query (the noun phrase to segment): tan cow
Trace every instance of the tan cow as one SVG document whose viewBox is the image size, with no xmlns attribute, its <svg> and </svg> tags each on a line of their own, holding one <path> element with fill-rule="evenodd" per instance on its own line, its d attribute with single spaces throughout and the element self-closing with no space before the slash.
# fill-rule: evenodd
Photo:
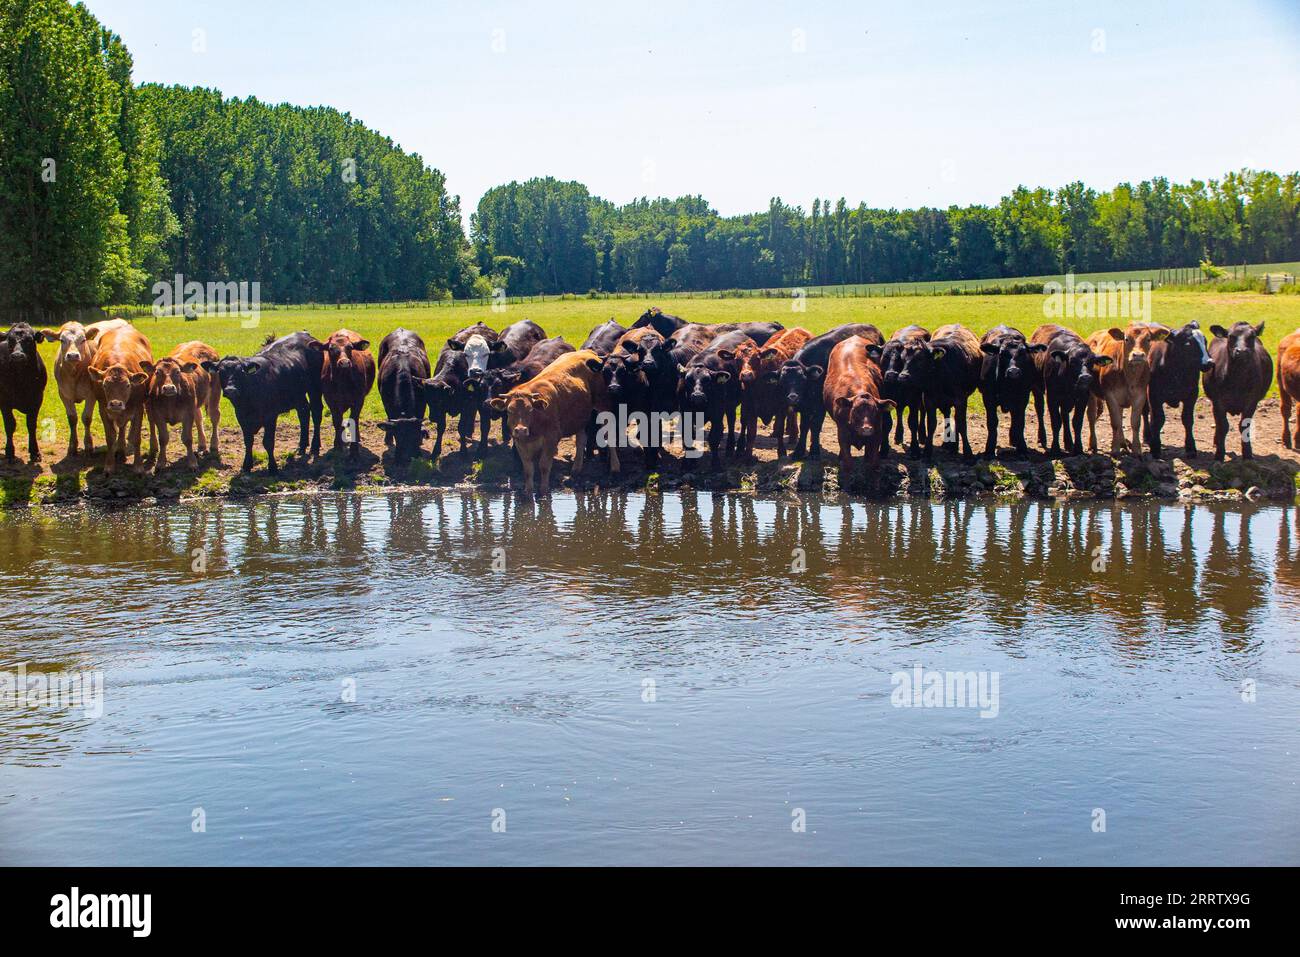
<svg viewBox="0 0 1300 957">
<path fill-rule="evenodd" d="M 1288 448 L 1293 448 L 1291 420 L 1293 406 L 1300 401 L 1300 329 L 1281 338 L 1277 353 L 1277 370 L 1281 407 L 1283 445 Z M 1295 438 L 1294 447 L 1300 448 L 1300 422 L 1297 422 L 1294 433 Z"/>
<path fill-rule="evenodd" d="M 157 362 L 141 361 L 142 370 L 150 377 L 146 389 L 145 405 L 153 435 L 157 435 L 157 455 L 154 465 L 155 474 L 161 472 L 165 466 L 170 425 L 182 425 L 182 440 L 187 451 L 186 466 L 194 468 L 198 465 L 193 446 L 193 429 L 197 427 L 200 451 L 208 442 L 204 432 L 201 411 L 206 410 L 211 428 L 210 454 L 215 458 L 218 454 L 217 449 L 221 391 L 214 374 L 205 370 L 202 363 L 219 361 L 220 357 L 216 350 L 201 341 L 191 341 L 179 345 L 166 357 Z"/>
<path fill-rule="evenodd" d="M 576 446 L 572 474 L 576 476 L 582 469 L 587 443 L 587 432 L 593 411 L 609 411 L 602 369 L 602 357 L 592 350 L 584 349 L 559 356 L 534 378 L 489 401 L 493 410 L 507 414 L 507 427 L 523 465 L 525 492 L 533 493 L 535 465 L 540 472 L 540 494 L 549 491 L 550 473 L 560 439 L 575 435 Z M 613 441 L 608 448 L 610 471 L 616 474 L 620 468 L 616 445 Z"/>
<path fill-rule="evenodd" d="M 1111 365 L 1098 368 L 1094 394 L 1089 397 L 1087 412 L 1090 431 L 1089 452 L 1097 452 L 1096 422 L 1104 402 L 1107 408 L 1112 429 L 1112 454 L 1134 451 L 1134 444 L 1140 442 L 1140 425 L 1147 400 L 1150 371 L 1147 355 L 1151 345 L 1166 338 L 1171 330 L 1158 324 L 1134 321 L 1124 330 L 1114 327 L 1096 332 L 1087 338 L 1086 343 L 1094 353 L 1112 359 Z M 1130 425 L 1134 443 L 1125 437 L 1121 414 L 1126 407 L 1130 409 Z"/>
<path fill-rule="evenodd" d="M 115 318 L 84 325 L 74 321 L 66 322 L 57 330 L 46 329 L 41 332 L 47 341 L 58 341 L 59 348 L 54 365 L 54 374 L 61 400 L 65 408 L 69 430 L 68 457 L 78 455 L 78 440 L 76 424 L 78 403 L 84 403 L 81 417 L 84 433 L 84 451 L 88 454 L 94 451 L 91 423 L 95 402 L 95 392 L 88 371 L 97 347 L 98 337 L 109 330 L 130 325 L 124 319 Z"/>
<path fill-rule="evenodd" d="M 126 454 L 126 429 L 131 428 L 130 442 L 134 455 L 134 468 L 141 470 L 141 428 L 145 413 L 146 386 L 150 378 L 143 365 L 153 361 L 149 340 L 133 326 L 125 325 L 99 334 L 96 353 L 87 372 L 93 384 L 107 443 L 104 471 L 109 474 L 114 470 L 118 453 Z M 151 424 L 149 456 L 155 453 L 155 435 Z"/>
</svg>

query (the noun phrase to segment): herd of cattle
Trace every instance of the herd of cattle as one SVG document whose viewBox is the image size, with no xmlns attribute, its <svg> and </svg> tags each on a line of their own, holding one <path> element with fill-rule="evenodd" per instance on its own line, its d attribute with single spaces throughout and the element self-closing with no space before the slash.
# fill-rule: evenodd
<svg viewBox="0 0 1300 957">
<path fill-rule="evenodd" d="M 130 452 L 140 468 L 142 424 L 147 417 L 155 471 L 165 467 L 169 427 L 180 425 L 188 467 L 197 465 L 192 433 L 215 457 L 222 394 L 232 403 L 245 443 L 244 470 L 252 469 L 255 435 L 261 430 L 269 470 L 276 471 L 275 430 L 279 415 L 296 411 L 300 424 L 299 455 L 319 455 L 322 408 L 328 403 L 335 428 L 335 448 L 357 456 L 362 405 L 377 379 L 386 419 L 378 422 L 399 468 L 421 453 L 428 421 L 437 427 L 431 455 L 438 457 L 449 416 L 457 416 L 461 451 L 468 449 L 478 425 L 478 453 L 483 454 L 493 419 L 502 419 L 502 442 L 511 439 L 523 465 L 526 490 L 533 491 L 535 469 L 544 491 L 560 439 L 576 436 L 575 472 L 595 446 L 596 414 L 618 410 L 649 415 L 689 414 L 709 423 L 708 446 L 715 469 L 722 454 L 752 456 L 759 422 L 771 423 L 780 457 L 790 439 L 794 457 L 819 456 L 822 425 L 829 413 L 838 433 L 841 466 L 847 470 L 858 447 L 869 470 L 909 428 L 909 451 L 930 459 L 938 413 L 944 416 L 943 446 L 972 457 L 966 422 L 969 397 L 979 390 L 987 419 L 986 455 L 996 454 L 999 416 L 1009 414 L 1011 445 L 1027 453 L 1024 429 L 1028 400 L 1035 400 L 1039 444 L 1053 454 L 1082 453 L 1084 416 L 1089 422 L 1089 451 L 1097 451 L 1096 419 L 1107 408 L 1114 452 L 1141 451 L 1143 440 L 1158 456 L 1166 407 L 1181 407 L 1186 454 L 1194 457 L 1193 410 L 1202 383 L 1214 409 L 1216 459 L 1224 459 L 1229 415 L 1241 416 L 1242 455 L 1251 458 L 1254 410 L 1273 382 L 1273 361 L 1260 340 L 1264 325 L 1213 326 L 1209 342 L 1195 321 L 1176 330 L 1144 321 L 1082 337 L 1060 325 L 1042 325 L 1028 337 L 1005 325 L 978 337 L 959 323 L 928 331 L 913 324 L 887 339 L 871 324 L 846 324 L 819 335 L 771 321 L 698 325 L 650 308 L 628 329 L 612 319 L 595 328 L 579 349 L 525 319 L 498 332 L 479 322 L 450 336 L 431 363 L 424 339 L 406 328 L 387 334 L 373 357 L 367 340 L 344 328 L 321 342 L 305 331 L 269 340 L 254 356 L 221 356 L 204 342 L 186 342 L 156 361 L 144 333 L 121 319 L 38 330 L 18 322 L 0 338 L 0 405 L 6 432 L 6 459 L 14 461 L 15 410 L 27 416 L 30 459 L 40 459 L 35 430 L 48 376 L 39 344 L 59 343 L 53 370 L 70 429 L 69 457 L 78 454 L 77 405 L 81 403 L 85 453 L 94 451 L 89 423 L 97 405 L 106 439 L 105 472 Z M 1285 446 L 1292 447 L 1291 409 L 1300 396 L 1300 330 L 1283 338 L 1277 354 Z M 659 448 L 645 444 L 645 466 L 655 469 Z M 617 446 L 604 449 L 611 471 L 619 469 Z"/>
</svg>

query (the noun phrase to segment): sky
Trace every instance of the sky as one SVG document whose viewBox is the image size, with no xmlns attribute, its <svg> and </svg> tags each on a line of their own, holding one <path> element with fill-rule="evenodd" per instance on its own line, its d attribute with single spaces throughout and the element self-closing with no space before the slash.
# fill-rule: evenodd
<svg viewBox="0 0 1300 957">
<path fill-rule="evenodd" d="M 135 80 L 217 88 L 229 96 L 335 107 L 356 117 L 445 173 L 466 219 L 488 187 L 546 175 L 583 182 L 597 195 L 621 204 L 640 196 L 701 195 L 723 215 L 761 211 L 773 195 L 808 208 L 817 196 L 888 208 L 995 202 L 1018 184 L 1055 187 L 1077 179 L 1101 189 L 1162 174 L 1176 181 L 1213 178 L 1238 168 L 1300 169 L 1300 0 L 1220 2 L 979 2 L 904 0 L 889 3 L 567 2 L 436 3 L 413 0 L 85 0 L 92 13 L 123 37 L 135 60 Z"/>
</svg>

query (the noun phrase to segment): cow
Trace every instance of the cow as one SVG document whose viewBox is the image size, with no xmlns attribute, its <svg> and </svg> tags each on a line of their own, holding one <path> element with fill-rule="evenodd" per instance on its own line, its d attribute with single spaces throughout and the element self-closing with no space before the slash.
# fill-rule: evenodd
<svg viewBox="0 0 1300 957">
<path fill-rule="evenodd" d="M 751 339 L 744 330 L 736 330 L 716 337 L 688 363 L 680 367 L 679 401 L 683 414 L 709 423 L 708 441 L 712 468 L 720 467 L 720 448 L 723 444 L 722 431 L 725 420 L 727 434 L 726 449 L 729 455 L 735 451 L 735 415 L 739 400 L 739 389 L 736 350 Z"/>
<path fill-rule="evenodd" d="M 245 473 L 253 469 L 253 444 L 258 431 L 263 431 L 263 447 L 267 456 L 268 471 L 275 475 L 279 469 L 274 455 L 277 422 L 281 414 L 296 411 L 300 427 L 300 438 L 297 450 L 298 457 L 307 456 L 310 421 L 311 454 L 318 457 L 320 449 L 320 425 L 323 413 L 322 370 L 326 345 L 304 330 L 278 338 L 272 337 L 254 356 L 226 356 L 217 361 L 204 361 L 203 368 L 217 375 L 222 393 L 232 404 L 242 433 L 245 451 L 241 468 Z"/>
<path fill-rule="evenodd" d="M 440 455 L 448 415 L 458 415 L 461 451 L 465 451 L 471 436 L 481 394 L 477 382 L 471 387 L 471 368 L 484 372 L 491 365 L 503 365 L 509 361 L 504 354 L 491 352 L 500 335 L 486 325 L 480 322 L 460 330 L 446 340 L 433 367 L 433 377 L 439 381 L 433 386 L 426 386 L 425 393 L 430 419 L 437 429 L 432 456 L 436 460 Z M 488 421 L 484 419 L 481 424 L 482 445 L 486 444 Z M 391 446 L 393 441 L 391 433 L 386 441 Z"/>
<path fill-rule="evenodd" d="M 490 349 L 492 354 L 488 365 L 489 369 L 502 368 L 524 360 L 535 345 L 547 338 L 544 329 L 533 320 L 523 319 L 503 329 L 496 341 L 491 344 Z"/>
<path fill-rule="evenodd" d="M 793 444 L 798 440 L 797 414 L 789 408 L 779 382 L 781 367 L 811 339 L 811 332 L 802 328 L 793 328 L 779 333 L 741 360 L 738 371 L 741 393 L 741 437 L 740 448 L 745 455 L 752 457 L 759 422 L 773 423 L 773 434 L 776 438 L 778 459 L 785 456 L 785 441 L 787 430 Z"/>
<path fill-rule="evenodd" d="M 403 468 L 420 453 L 423 438 L 428 437 L 423 425 L 426 406 L 429 402 L 427 382 L 431 368 L 424 341 L 416 332 L 399 327 L 385 336 L 380 345 L 378 375 L 379 391 L 386 419 L 377 425 L 385 433 L 386 445 L 393 447 L 393 459 L 395 468 Z M 440 450 L 442 433 L 440 428 L 432 457 L 437 458 Z"/>
<path fill-rule="evenodd" d="M 831 350 L 839 342 L 851 336 L 857 335 L 874 344 L 883 346 L 884 337 L 873 324 L 854 323 L 843 325 L 808 340 L 780 369 L 778 380 L 779 391 L 784 395 L 788 410 L 799 415 L 799 438 L 792 456 L 797 460 L 809 455 L 816 460 L 821 454 L 821 440 L 820 435 L 826 412 L 823 400 L 824 375 Z"/>
<path fill-rule="evenodd" d="M 935 330 L 924 350 L 929 359 L 930 369 L 923 374 L 922 403 L 926 417 L 922 434 L 925 441 L 924 453 L 927 460 L 931 457 L 931 439 L 936 423 L 936 413 L 943 412 L 945 419 L 944 445 L 956 453 L 960 439 L 966 459 L 974 458 L 967 431 L 968 398 L 978 388 L 983 359 L 978 338 L 967 327 L 954 323 L 944 325 Z"/>
<path fill-rule="evenodd" d="M 137 471 L 142 468 L 141 451 L 141 429 L 145 413 L 146 386 L 149 380 L 144 364 L 152 362 L 153 357 L 149 340 L 133 326 L 125 325 L 102 333 L 97 337 L 98 345 L 88 371 L 94 389 L 107 444 L 104 473 L 113 473 L 119 451 L 125 459 L 128 441 L 134 454 L 133 466 Z M 150 423 L 150 457 L 155 454 L 155 430 Z M 128 427 L 132 432 L 127 440 Z"/>
<path fill-rule="evenodd" d="M 197 427 L 200 451 L 208 444 L 202 421 L 202 413 L 206 410 L 211 428 L 211 443 L 207 452 L 215 457 L 217 453 L 221 393 L 212 375 L 204 368 L 203 362 L 216 362 L 220 357 L 214 348 L 200 341 L 191 341 L 177 345 L 168 356 L 156 361 L 141 361 L 140 366 L 149 378 L 146 384 L 145 406 L 152 432 L 157 437 L 157 455 L 154 462 L 155 475 L 165 468 L 170 425 L 182 425 L 182 440 L 186 450 L 186 467 L 193 469 L 198 463 L 193 444 L 193 431 Z"/>
<path fill-rule="evenodd" d="M 691 334 L 703 332 L 711 339 L 731 332 L 743 332 L 758 345 L 762 346 L 774 335 L 784 330 L 784 326 L 778 322 L 753 321 L 738 323 L 689 323 L 682 326 L 673 333 L 671 338 L 677 341 L 685 341 L 685 337 Z"/>
<path fill-rule="evenodd" d="M 27 419 L 29 462 L 36 463 L 42 459 L 36 435 L 38 416 L 43 400 L 48 377 L 43 357 L 39 354 L 38 344 L 54 340 L 44 332 L 38 332 L 25 322 L 16 322 L 0 338 L 0 414 L 3 418 L 6 435 L 5 459 L 9 462 L 15 462 L 14 433 L 17 427 L 14 411 L 21 412 Z"/>
<path fill-rule="evenodd" d="M 910 454 L 918 455 L 922 444 L 920 440 L 926 423 L 926 419 L 922 396 L 933 365 L 927 346 L 932 335 L 921 326 L 913 324 L 897 330 L 883 346 L 881 362 L 883 378 L 882 397 L 891 399 L 898 414 L 895 440 L 901 447 L 903 440 L 903 414 L 907 410 L 910 432 Z M 931 436 L 926 433 L 924 445 L 928 451 Z M 886 435 L 883 454 L 888 454 L 889 439 Z"/>
<path fill-rule="evenodd" d="M 593 329 L 581 346 L 581 350 L 587 350 L 594 351 L 601 356 L 607 355 L 628 330 L 611 317 L 610 319 Z"/>
<path fill-rule="evenodd" d="M 1236 322 L 1229 329 L 1216 324 L 1210 328 L 1215 338 L 1208 344 L 1213 367 L 1203 374 L 1204 389 L 1212 404 L 1215 423 L 1215 459 L 1223 462 L 1229 414 L 1239 415 L 1243 459 L 1253 459 L 1253 421 L 1257 405 L 1271 386 L 1273 374 L 1272 359 L 1261 341 L 1265 323 L 1254 326 L 1246 322 Z"/>
<path fill-rule="evenodd" d="M 1294 433 L 1294 443 L 1290 423 L 1293 406 L 1300 401 L 1300 328 L 1296 331 L 1283 337 L 1279 342 L 1277 362 L 1282 421 L 1282 438 L 1285 448 L 1300 448 L 1300 420 L 1297 421 Z"/>
<path fill-rule="evenodd" d="M 659 307 L 650 307 L 632 325 L 632 330 L 649 327 L 653 329 L 665 340 L 669 338 L 679 329 L 688 324 L 686 321 L 678 317 L 663 313 Z"/>
<path fill-rule="evenodd" d="M 623 355 L 631 359 L 636 371 L 645 379 L 645 387 L 639 402 L 629 403 L 629 412 L 645 412 L 648 421 L 657 417 L 661 426 L 666 418 L 679 408 L 678 395 L 679 372 L 668 338 L 664 336 L 651 324 L 630 330 L 621 338 L 609 358 Z M 645 469 L 652 471 L 657 467 L 660 446 L 656 441 L 653 428 L 650 435 L 642 436 Z M 616 404 L 620 401 L 611 393 L 611 403 Z"/>
<path fill-rule="evenodd" d="M 339 329 L 326 339 L 321 375 L 322 396 L 330 411 L 335 433 L 333 449 L 338 450 L 345 444 L 344 427 L 345 419 L 351 422 L 350 437 L 346 440 L 348 458 L 354 460 L 359 456 L 360 442 L 359 424 L 361 411 L 366 397 L 374 385 L 376 374 L 375 360 L 369 350 L 369 341 L 347 329 Z"/>
<path fill-rule="evenodd" d="M 124 327 L 128 324 L 124 319 L 115 318 L 84 325 L 74 321 L 66 322 L 57 330 L 42 330 L 46 340 L 56 337 L 60 345 L 54 364 L 54 374 L 60 397 L 65 409 L 69 430 L 68 458 L 78 455 L 78 439 L 76 425 L 78 403 L 84 403 L 81 417 L 84 434 L 84 453 L 93 453 L 94 447 L 91 429 L 92 414 L 95 406 L 94 391 L 88 372 L 97 344 L 97 337 L 109 329 Z"/>
<path fill-rule="evenodd" d="M 1146 441 L 1153 455 L 1159 457 L 1162 451 L 1161 432 L 1166 419 L 1165 406 L 1176 407 L 1181 405 L 1181 416 L 1185 438 L 1185 456 L 1195 458 L 1198 453 L 1194 435 L 1194 411 L 1198 396 L 1201 376 L 1213 368 L 1207 341 L 1196 321 L 1191 321 L 1150 346 L 1148 361 L 1151 368 L 1147 402 L 1143 415 L 1143 430 Z"/>
<path fill-rule="evenodd" d="M 1047 349 L 1034 355 L 1035 371 L 1032 389 L 1038 421 L 1039 446 L 1048 451 L 1046 431 L 1047 413 L 1051 416 L 1052 440 L 1049 454 L 1056 456 L 1062 454 L 1060 435 L 1063 427 L 1065 435 L 1065 452 L 1077 455 L 1083 453 L 1082 423 L 1097 381 L 1098 371 L 1113 364 L 1112 357 L 1095 353 L 1078 334 L 1064 327 L 1051 323 L 1040 325 L 1030 337 L 1030 343 L 1046 345 Z"/>
<path fill-rule="evenodd" d="M 1133 321 L 1123 331 L 1117 327 L 1097 331 L 1088 337 L 1087 344 L 1094 352 L 1112 358 L 1112 363 L 1098 370 L 1096 387 L 1089 399 L 1087 411 L 1090 432 L 1089 451 L 1097 452 L 1096 425 L 1103 403 L 1107 409 L 1112 431 L 1112 455 L 1127 451 L 1141 453 L 1140 425 L 1146 404 L 1151 371 L 1148 356 L 1151 345 L 1167 337 L 1169 330 L 1165 327 L 1152 323 Z M 1122 416 L 1124 408 L 1130 408 L 1132 443 L 1125 437 Z"/>
<path fill-rule="evenodd" d="M 534 472 L 539 472 L 540 492 L 545 495 L 549 490 L 551 469 L 560 441 L 570 435 L 575 436 L 575 453 L 572 474 L 577 475 L 582 469 L 587 443 L 587 434 L 595 412 L 610 411 L 601 371 L 602 357 L 593 350 L 583 349 L 560 356 L 529 381 L 492 400 L 493 410 L 506 413 L 508 427 L 523 466 L 525 493 L 534 493 Z M 616 445 L 610 446 L 610 471 L 616 474 L 620 469 Z"/>
<path fill-rule="evenodd" d="M 852 466 L 852 448 L 864 448 L 864 474 L 868 474 L 878 465 L 880 448 L 887 439 L 884 411 L 896 406 L 894 400 L 880 397 L 883 376 L 880 364 L 882 346 L 859 336 L 850 336 L 834 345 L 829 356 L 823 387 L 823 404 L 837 427 L 841 481 L 847 481 Z"/>
<path fill-rule="evenodd" d="M 980 346 L 983 355 L 979 388 L 986 412 L 987 439 L 983 456 L 996 457 L 999 413 L 1008 412 L 1011 418 L 1009 438 L 1018 453 L 1025 454 L 1029 451 L 1024 436 L 1025 415 L 1033 382 L 1037 373 L 1034 357 L 1048 348 L 1044 343 L 1029 343 L 1020 331 L 1005 325 L 999 325 L 987 331 L 981 339 Z"/>
<path fill-rule="evenodd" d="M 496 413 L 490 406 L 491 399 L 503 395 L 512 388 L 533 378 L 559 356 L 575 351 L 574 347 L 565 341 L 561 335 L 535 343 L 522 360 L 497 369 L 490 369 L 485 377 L 483 407 L 484 414 L 502 421 L 502 443 L 509 441 L 504 415 Z"/>
</svg>

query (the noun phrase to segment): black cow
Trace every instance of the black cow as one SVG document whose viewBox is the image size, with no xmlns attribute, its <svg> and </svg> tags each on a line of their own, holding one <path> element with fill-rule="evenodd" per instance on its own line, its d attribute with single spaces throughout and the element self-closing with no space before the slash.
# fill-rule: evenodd
<svg viewBox="0 0 1300 957">
<path fill-rule="evenodd" d="M 1166 420 L 1165 406 L 1174 407 L 1181 406 L 1181 419 L 1185 433 L 1185 456 L 1195 458 L 1198 452 L 1194 436 L 1194 413 L 1202 374 L 1210 372 L 1214 366 L 1205 337 L 1196 321 L 1192 321 L 1168 335 L 1165 339 L 1153 342 L 1148 349 L 1147 356 L 1150 372 L 1148 402 L 1143 411 L 1143 427 L 1145 438 L 1153 454 L 1159 458 L 1162 450 L 1161 432 Z"/>
<path fill-rule="evenodd" d="M 726 450 L 729 455 L 735 451 L 735 424 L 736 410 L 740 398 L 737 362 L 734 349 L 750 337 L 742 330 L 736 330 L 717 337 L 687 364 L 679 369 L 680 379 L 679 391 L 682 414 L 694 416 L 694 422 L 702 419 L 709 423 L 708 441 L 713 469 L 720 465 L 719 449 L 722 444 L 722 429 L 725 421 L 727 431 Z"/>
<path fill-rule="evenodd" d="M 592 330 L 580 348 L 589 349 L 602 356 L 607 355 L 615 346 L 627 329 L 611 318 Z"/>
<path fill-rule="evenodd" d="M 12 463 L 15 459 L 14 435 L 16 428 L 15 410 L 25 415 L 27 423 L 29 462 L 40 462 L 41 456 L 36 436 L 39 410 L 42 404 L 48 376 L 43 358 L 36 347 L 43 341 L 58 341 L 57 333 L 50 335 L 35 331 L 26 322 L 17 322 L 0 339 L 0 407 L 6 434 L 5 459 Z"/>
<path fill-rule="evenodd" d="M 1218 461 L 1224 460 L 1226 435 L 1229 427 L 1228 414 L 1239 415 L 1243 458 L 1253 458 L 1253 421 L 1257 405 L 1271 386 L 1273 375 L 1273 361 L 1261 340 L 1264 330 L 1264 322 L 1255 327 L 1246 322 L 1236 322 L 1229 330 L 1217 324 L 1210 328 L 1215 337 L 1208 345 L 1213 368 L 1203 374 L 1205 392 L 1212 402 L 1215 425 L 1215 456 Z"/>
<path fill-rule="evenodd" d="M 380 395 L 387 421 L 377 423 L 386 435 L 386 444 L 393 448 L 394 466 L 401 468 L 420 453 L 422 441 L 428 435 L 423 425 L 428 398 L 424 384 L 430 373 L 430 364 L 424 341 L 417 333 L 400 327 L 385 336 L 380 345 L 378 378 Z M 432 455 L 436 459 L 441 448 L 442 431 L 440 427 Z"/>
<path fill-rule="evenodd" d="M 223 394 L 232 404 L 243 435 L 245 451 L 241 470 L 250 471 L 253 466 L 253 444 L 257 431 L 262 430 L 269 472 L 276 473 L 278 468 L 274 453 L 276 425 L 280 414 L 297 411 L 300 425 L 299 457 L 307 455 L 309 415 L 312 427 L 311 454 L 318 457 L 320 449 L 320 427 L 323 409 L 321 374 L 326 344 L 317 340 L 309 332 L 301 331 L 271 341 L 252 357 L 227 356 L 217 361 L 208 360 L 201 363 L 208 372 L 217 374 Z"/>
<path fill-rule="evenodd" d="M 955 323 L 939 327 L 925 348 L 931 367 L 922 374 L 923 388 L 922 402 L 926 419 L 922 435 L 925 440 L 924 450 L 926 459 L 932 456 L 932 437 L 937 421 L 937 413 L 942 412 L 948 422 L 943 445 L 956 453 L 960 441 L 966 459 L 973 458 L 967 430 L 968 398 L 978 387 L 983 357 L 975 334 L 962 325 Z"/>
<path fill-rule="evenodd" d="M 485 392 L 483 378 L 489 368 L 506 366 L 511 360 L 511 353 L 508 347 L 501 346 L 499 334 L 481 322 L 462 329 L 447 339 L 438 355 L 431 381 L 426 384 L 425 395 L 430 419 L 436 427 L 436 438 L 432 455 L 434 459 L 439 458 L 448 415 L 457 416 L 461 452 L 465 451 L 473 434 L 476 419 L 480 421 L 480 456 L 485 449 L 490 420 L 480 417 L 480 404 Z M 470 343 L 475 336 L 481 337 L 485 343 Z"/>
<path fill-rule="evenodd" d="M 1098 370 L 1113 364 L 1112 357 L 1095 354 L 1084 340 L 1070 329 L 1054 324 L 1044 324 L 1033 332 L 1032 343 L 1045 345 L 1047 349 L 1034 355 L 1036 374 L 1031 388 L 1038 420 L 1038 439 L 1041 447 L 1048 450 L 1044 404 L 1051 420 L 1052 436 L 1050 455 L 1062 454 L 1060 435 L 1063 427 L 1065 434 L 1065 452 L 1076 455 L 1083 454 L 1082 427 L 1090 396 L 1098 394 Z"/>
<path fill-rule="evenodd" d="M 649 419 L 660 418 L 661 429 L 665 417 L 679 409 L 678 389 L 680 372 L 669 339 L 650 328 L 642 332 L 634 330 L 624 337 L 611 355 L 611 359 L 622 354 L 632 361 L 623 363 L 622 375 L 626 378 L 638 375 L 644 379 L 644 389 L 638 393 L 634 388 L 632 394 L 638 398 L 636 403 L 628 403 L 629 412 L 643 411 Z M 653 471 L 658 463 L 659 445 L 650 442 L 651 436 L 643 436 L 645 469 Z M 613 372 L 607 379 L 607 383 L 612 382 Z M 611 401 L 618 402 L 614 397 L 611 392 Z"/>
<path fill-rule="evenodd" d="M 988 435 L 984 457 L 996 456 L 999 412 L 1007 412 L 1011 415 L 1010 440 L 1020 454 L 1029 452 L 1024 436 L 1026 410 L 1037 371 L 1033 357 L 1047 349 L 1046 344 L 1028 342 L 1019 330 L 1001 324 L 987 331 L 981 340 L 981 350 L 984 354 L 979 387 L 985 406 Z"/>
<path fill-rule="evenodd" d="M 686 321 L 678 317 L 663 313 L 658 307 L 651 307 L 632 324 L 631 329 L 642 328 L 646 326 L 651 326 L 665 339 L 669 338 L 679 329 L 686 325 Z"/>
<path fill-rule="evenodd" d="M 799 440 L 792 454 L 796 460 L 810 454 L 812 458 L 820 458 L 821 452 L 820 434 L 826 413 L 823 398 L 823 384 L 830 352 L 837 343 L 855 334 L 876 345 L 883 345 L 884 337 L 874 325 L 855 323 L 840 326 L 811 339 L 783 364 L 779 374 L 779 385 L 790 409 L 799 414 Z M 890 422 L 887 410 L 881 427 L 888 433 Z"/>
<path fill-rule="evenodd" d="M 926 422 L 923 400 L 923 393 L 929 382 L 933 364 L 928 347 L 930 333 L 918 325 L 910 325 L 896 331 L 883 346 L 880 362 L 882 373 L 881 398 L 894 401 L 898 419 L 894 439 L 901 447 L 903 439 L 904 410 L 907 409 L 907 419 L 910 431 L 910 454 L 917 455 L 923 444 L 927 452 L 931 443 L 929 433 L 925 434 L 924 444 L 920 441 Z M 884 430 L 881 445 L 881 456 L 889 453 L 889 415 L 887 406 L 882 424 Z"/>
</svg>

